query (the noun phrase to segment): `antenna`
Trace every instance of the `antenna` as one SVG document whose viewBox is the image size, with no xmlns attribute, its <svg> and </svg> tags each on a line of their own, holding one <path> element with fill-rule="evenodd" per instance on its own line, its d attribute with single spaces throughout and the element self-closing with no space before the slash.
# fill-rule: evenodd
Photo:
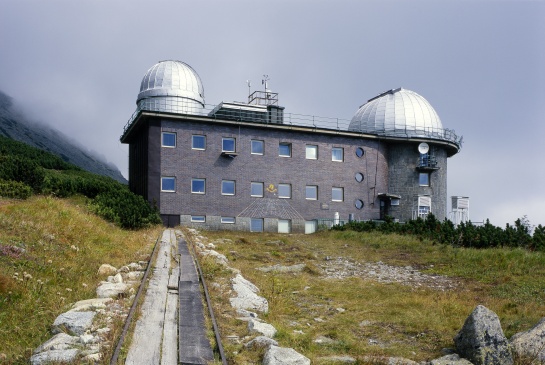
<svg viewBox="0 0 545 365">
<path fill-rule="evenodd" d="M 263 85 L 265 86 L 265 92 L 266 92 L 270 91 L 268 89 L 268 81 L 270 80 L 268 75 L 263 75 L 262 84 Z"/>
<path fill-rule="evenodd" d="M 251 80 L 246 80 L 246 81 L 248 88 L 249 92 L 248 90 L 248 95 L 251 95 Z"/>
<path fill-rule="evenodd" d="M 420 143 L 418 146 L 418 150 L 420 154 L 424 154 L 428 153 L 429 149 L 429 145 L 426 143 Z"/>
</svg>

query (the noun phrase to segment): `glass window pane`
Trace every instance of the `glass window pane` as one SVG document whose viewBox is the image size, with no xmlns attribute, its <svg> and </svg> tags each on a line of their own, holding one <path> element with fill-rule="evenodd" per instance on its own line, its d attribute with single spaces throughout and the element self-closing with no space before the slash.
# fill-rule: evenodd
<svg viewBox="0 0 545 365">
<path fill-rule="evenodd" d="M 306 159 L 317 159 L 318 151 L 318 146 L 314 145 L 306 145 Z"/>
<path fill-rule="evenodd" d="M 306 199 L 311 200 L 317 200 L 317 191 L 318 187 L 316 186 L 306 186 Z"/>
<path fill-rule="evenodd" d="M 361 200 L 359 199 L 355 201 L 355 207 L 358 209 L 362 209 L 364 206 L 364 202 Z"/>
<path fill-rule="evenodd" d="M 279 146 L 279 156 L 286 157 L 291 157 L 291 144 L 285 143 L 280 143 Z"/>
<path fill-rule="evenodd" d="M 172 192 L 175 191 L 175 178 L 173 177 L 163 177 L 161 180 L 161 190 L 164 191 L 168 191 Z"/>
<path fill-rule="evenodd" d="M 356 153 L 357 157 L 361 157 L 364 155 L 364 151 L 363 148 L 359 147 L 356 149 Z"/>
<path fill-rule="evenodd" d="M 262 232 L 263 230 L 263 219 L 253 218 L 251 220 L 251 225 L 250 230 L 253 232 Z"/>
<path fill-rule="evenodd" d="M 332 201 L 343 201 L 344 199 L 344 188 L 334 187 L 332 189 Z"/>
<path fill-rule="evenodd" d="M 305 221 L 305 234 L 310 234 L 316 232 L 317 228 L 317 221 L 313 220 L 311 221 Z"/>
<path fill-rule="evenodd" d="M 279 219 L 278 222 L 278 233 L 290 233 L 291 231 L 291 221 L 289 220 L 285 220 Z"/>
<path fill-rule="evenodd" d="M 222 180 L 222 194 L 225 195 L 235 195 L 235 181 Z"/>
<path fill-rule="evenodd" d="M 202 135 L 193 135 L 192 138 L 192 149 L 196 149 L 203 150 L 206 148 L 206 137 Z"/>
<path fill-rule="evenodd" d="M 221 217 L 221 223 L 226 224 L 234 224 L 235 222 L 235 217 Z"/>
<path fill-rule="evenodd" d="M 191 216 L 191 222 L 202 223 L 204 223 L 206 221 L 205 216 Z"/>
<path fill-rule="evenodd" d="M 235 152 L 235 139 L 233 138 L 223 138 L 222 145 L 222 151 L 225 152 Z"/>
<path fill-rule="evenodd" d="M 251 154 L 255 154 L 262 155 L 264 154 L 264 142 L 260 140 L 252 140 L 251 143 Z"/>
<path fill-rule="evenodd" d="M 205 179 L 192 179 L 192 184 L 191 188 L 192 193 L 204 194 L 205 192 Z"/>
<path fill-rule="evenodd" d="M 430 185 L 429 180 L 429 173 L 420 173 L 419 176 L 419 185 L 422 186 L 428 186 Z"/>
<path fill-rule="evenodd" d="M 333 148 L 332 151 L 332 161 L 343 161 L 343 148 Z"/>
<path fill-rule="evenodd" d="M 357 182 L 362 182 L 364 180 L 364 176 L 363 174 L 358 172 L 357 174 L 356 172 L 355 178 Z"/>
<path fill-rule="evenodd" d="M 281 198 L 291 198 L 291 185 L 289 184 L 279 184 L 278 187 L 278 197 Z"/>
<path fill-rule="evenodd" d="M 162 134 L 162 146 L 165 147 L 176 147 L 176 133 L 164 132 Z"/>
<path fill-rule="evenodd" d="M 251 182 L 251 196 L 256 197 L 263 197 L 263 183 L 261 182 Z"/>
</svg>

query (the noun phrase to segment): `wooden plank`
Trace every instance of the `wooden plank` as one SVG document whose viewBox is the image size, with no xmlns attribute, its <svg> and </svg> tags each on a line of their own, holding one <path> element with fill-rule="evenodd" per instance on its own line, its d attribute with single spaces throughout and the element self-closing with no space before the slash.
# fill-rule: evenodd
<svg viewBox="0 0 545 365">
<path fill-rule="evenodd" d="M 164 324 L 162 348 L 161 365 L 177 365 L 178 347 L 178 334 L 177 311 L 178 297 L 177 293 L 168 293 L 167 300 Z"/>
</svg>

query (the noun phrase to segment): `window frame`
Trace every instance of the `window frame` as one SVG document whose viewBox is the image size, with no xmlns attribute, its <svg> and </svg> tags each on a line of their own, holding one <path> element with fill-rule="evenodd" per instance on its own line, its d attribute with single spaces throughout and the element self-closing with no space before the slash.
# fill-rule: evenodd
<svg viewBox="0 0 545 365">
<path fill-rule="evenodd" d="M 344 200 L 344 188 L 342 187 L 332 187 L 332 201 L 335 202 L 343 202 Z M 341 197 L 341 199 L 334 199 L 334 192 L 336 191 L 340 191 Z"/>
<path fill-rule="evenodd" d="M 291 158 L 292 156 L 292 143 L 283 142 L 279 142 L 279 147 L 278 156 L 280 157 Z M 280 149 L 281 147 L 282 146 L 286 146 L 289 150 L 289 154 L 282 154 Z"/>
<path fill-rule="evenodd" d="M 283 199 L 291 199 L 292 197 L 292 185 L 287 183 L 279 183 L 278 186 L 278 198 Z M 281 195 L 281 187 L 287 187 L 289 190 L 289 194 L 288 196 L 284 195 Z"/>
<path fill-rule="evenodd" d="M 192 135 L 192 143 L 191 145 L 193 150 L 206 150 L 206 135 L 199 135 L 196 134 Z M 198 137 L 202 137 L 202 138 L 204 142 L 204 147 L 195 147 L 195 138 Z"/>
<path fill-rule="evenodd" d="M 161 192 L 176 192 L 176 177 L 170 176 L 165 176 L 161 177 Z M 168 189 L 164 189 L 163 184 L 163 182 L 167 180 L 167 179 L 173 181 L 173 188 L 172 190 Z"/>
<path fill-rule="evenodd" d="M 344 162 L 344 148 L 342 147 L 333 147 L 332 150 L 332 161 L 337 162 Z M 341 158 L 339 159 L 335 159 L 334 151 L 340 151 L 341 155 Z"/>
<path fill-rule="evenodd" d="M 194 194 L 198 194 L 202 195 L 206 194 L 206 179 L 200 178 L 192 178 L 191 181 L 191 193 Z M 203 182 L 203 186 L 204 190 L 202 192 L 200 191 L 194 191 L 194 183 L 197 182 L 201 182 L 201 181 Z"/>
<path fill-rule="evenodd" d="M 306 185 L 305 188 L 305 199 L 308 200 L 318 200 L 318 186 L 316 185 Z M 309 190 L 310 188 L 314 188 L 315 193 L 312 195 L 315 197 L 309 197 Z"/>
<path fill-rule="evenodd" d="M 365 150 L 361 147 L 357 147 L 355 151 L 355 153 L 358 158 L 362 158 L 365 154 Z"/>
<path fill-rule="evenodd" d="M 264 219 L 262 218 L 250 218 L 250 232 L 264 232 Z M 254 230 L 253 227 L 254 222 L 260 222 L 260 230 Z"/>
<path fill-rule="evenodd" d="M 312 145 L 308 144 L 306 145 L 305 146 L 305 159 L 314 160 L 318 160 L 318 145 Z M 311 156 L 309 157 L 309 150 L 311 153 L 310 154 Z M 312 154 L 314 154 L 314 157 L 312 157 Z M 312 152 L 314 149 L 314 153 L 312 153 Z"/>
<path fill-rule="evenodd" d="M 251 154 L 254 155 L 264 155 L 264 153 L 265 145 L 264 140 L 260 140 L 252 139 L 251 142 Z M 261 145 L 261 152 L 254 152 L 254 142 L 260 143 Z"/>
<path fill-rule="evenodd" d="M 222 216 L 220 219 L 221 224 L 235 224 L 236 222 L 236 218 L 234 217 L 226 217 Z M 227 221 L 228 220 L 230 221 Z"/>
<path fill-rule="evenodd" d="M 191 223 L 206 223 L 206 216 L 204 215 L 191 215 Z"/>
<path fill-rule="evenodd" d="M 228 196 L 232 196 L 236 195 L 236 181 L 234 180 L 222 180 L 221 185 L 221 194 L 224 195 Z M 224 183 L 232 183 L 232 193 L 228 193 L 224 192 Z"/>
<path fill-rule="evenodd" d="M 232 153 L 236 153 L 236 138 L 232 137 L 222 137 L 222 152 Z M 225 142 L 227 141 L 232 141 L 233 143 L 233 148 L 234 149 L 230 150 L 225 149 Z"/>
<path fill-rule="evenodd" d="M 419 186 L 426 187 L 432 186 L 431 185 L 431 174 L 428 172 L 419 172 Z M 425 181 L 422 180 L 423 177 L 426 177 Z"/>
<path fill-rule="evenodd" d="M 171 132 L 163 131 L 161 134 L 161 147 L 168 148 L 176 148 L 177 146 L 177 133 L 175 132 Z M 165 136 L 168 135 L 173 135 L 174 137 L 174 145 L 169 145 L 165 144 Z"/>
<path fill-rule="evenodd" d="M 251 189 L 250 193 L 251 197 L 264 197 L 264 183 L 262 182 L 257 182 L 253 181 L 252 183 L 251 181 Z M 260 186 L 261 193 L 260 195 L 254 194 L 254 186 Z"/>
</svg>

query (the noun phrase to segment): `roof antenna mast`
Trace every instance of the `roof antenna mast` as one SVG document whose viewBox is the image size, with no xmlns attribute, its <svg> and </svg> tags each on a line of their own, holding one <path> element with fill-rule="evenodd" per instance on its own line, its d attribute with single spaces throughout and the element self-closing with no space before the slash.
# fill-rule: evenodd
<svg viewBox="0 0 545 365">
<path fill-rule="evenodd" d="M 248 88 L 248 99 L 250 99 L 251 91 L 251 80 L 246 80 L 246 81 Z"/>
</svg>

